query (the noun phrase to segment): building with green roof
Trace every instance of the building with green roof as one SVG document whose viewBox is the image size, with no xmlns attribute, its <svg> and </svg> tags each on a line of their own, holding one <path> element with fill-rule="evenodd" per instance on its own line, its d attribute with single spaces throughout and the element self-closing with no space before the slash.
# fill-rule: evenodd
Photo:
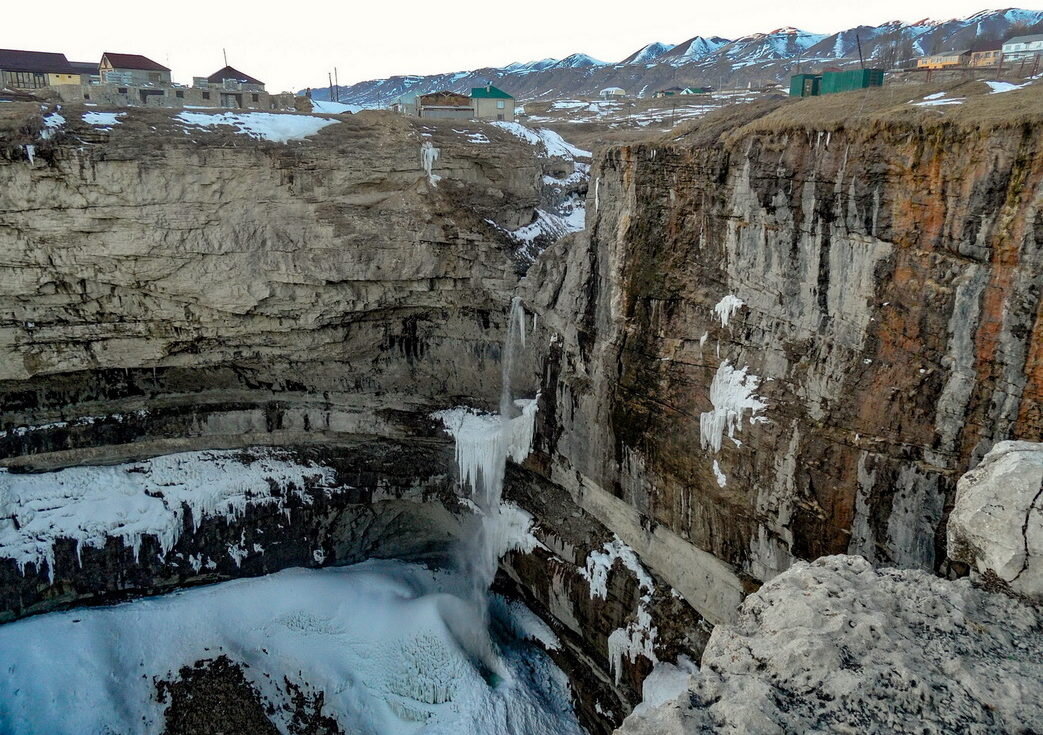
<svg viewBox="0 0 1043 735">
<path fill-rule="evenodd" d="M 514 121 L 515 97 L 490 84 L 484 86 L 472 88 L 470 96 L 475 118 L 487 120 L 506 121 Z"/>
</svg>

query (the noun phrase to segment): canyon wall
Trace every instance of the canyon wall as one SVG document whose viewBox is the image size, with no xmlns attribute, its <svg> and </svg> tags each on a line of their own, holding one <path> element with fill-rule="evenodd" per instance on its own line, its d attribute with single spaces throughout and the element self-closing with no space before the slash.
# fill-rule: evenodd
<svg viewBox="0 0 1043 735">
<path fill-rule="evenodd" d="M 201 127 L 170 111 L 97 112 L 86 108 L 6 104 L 0 115 L 0 621 L 74 605 L 95 604 L 298 566 L 350 563 L 373 557 L 416 558 L 448 551 L 468 526 L 469 507 L 456 484 L 451 440 L 431 412 L 461 404 L 495 411 L 499 404 L 507 306 L 519 278 L 561 221 L 552 215 L 563 200 L 572 207 L 585 190 L 584 166 L 553 138 L 537 142 L 527 131 L 471 122 L 427 122 L 379 112 L 304 120 L 322 128 L 309 137 L 282 142 L 247 135 L 233 123 Z M 499 585 L 545 614 L 563 642 L 556 657 L 568 673 L 590 732 L 608 732 L 637 702 L 648 659 L 610 661 L 606 640 L 641 612 L 685 622 L 655 642 L 662 654 L 701 646 L 708 634 L 692 609 L 624 564 L 603 569 L 603 590 L 592 591 L 586 557 L 612 541 L 611 531 L 537 476 L 518 469 L 509 496 L 536 517 L 535 548 L 512 551 Z M 243 480 L 229 494 L 210 501 L 217 465 Z M 537 359 L 530 349 L 518 360 L 528 372 Z M 284 470 L 264 469 L 276 457 Z M 272 116 L 285 126 L 296 116 Z"/>
<path fill-rule="evenodd" d="M 540 199 L 544 165 L 530 145 L 492 127 L 479 143 L 449 126 L 424 126 L 386 113 L 340 119 L 304 141 L 274 143 L 220 128 L 191 127 L 171 116 L 134 110 L 105 132 L 79 121 L 80 111 L 64 108 L 66 121 L 50 139 L 34 141 L 33 161 L 14 143 L 0 169 L 2 253 L 0 264 L 0 399 L 4 407 L 0 455 L 12 463 L 45 452 L 85 450 L 71 457 L 103 456 L 103 447 L 156 441 L 156 451 L 249 443 L 256 434 L 284 441 L 329 433 L 403 434 L 404 414 L 457 401 L 494 406 L 499 389 L 498 358 L 506 303 L 520 267 L 513 246 L 501 231 L 528 224 Z M 431 177 L 425 169 L 422 147 L 427 144 L 437 156 Z"/>
<path fill-rule="evenodd" d="M 738 599 L 798 560 L 840 553 L 860 554 L 877 564 L 935 570 L 945 566 L 944 524 L 958 478 L 1003 438 L 1038 440 L 1043 436 L 1040 290 L 1043 285 L 1043 129 L 1038 122 L 980 117 L 957 121 L 913 108 L 902 114 L 845 116 L 843 100 L 814 102 L 830 112 L 819 125 L 775 102 L 710 117 L 686 133 L 663 141 L 604 150 L 592 166 L 587 231 L 547 251 L 521 286 L 527 303 L 539 316 L 546 362 L 537 380 L 544 394 L 537 443 L 540 468 L 641 553 L 644 560 L 714 622 L 732 619 Z"/>
</svg>

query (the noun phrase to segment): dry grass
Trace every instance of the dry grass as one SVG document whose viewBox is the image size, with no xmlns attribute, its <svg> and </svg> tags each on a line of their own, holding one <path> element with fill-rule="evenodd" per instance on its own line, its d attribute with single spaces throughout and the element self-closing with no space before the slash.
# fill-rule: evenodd
<svg viewBox="0 0 1043 735">
<path fill-rule="evenodd" d="M 916 85 L 894 85 L 800 100 L 790 99 L 775 103 L 754 103 L 716 112 L 660 139 L 704 146 L 720 139 L 723 143 L 732 143 L 751 134 L 764 132 L 811 131 L 831 132 L 854 126 L 871 130 L 898 124 L 919 128 L 953 125 L 970 130 L 984 130 L 1019 126 L 1043 121 L 1043 83 L 1036 83 L 1022 89 L 996 94 L 982 81 L 965 81 L 954 84 Z M 935 93 L 944 93 L 946 98 L 964 98 L 961 104 L 941 106 L 919 106 L 911 104 Z"/>
</svg>

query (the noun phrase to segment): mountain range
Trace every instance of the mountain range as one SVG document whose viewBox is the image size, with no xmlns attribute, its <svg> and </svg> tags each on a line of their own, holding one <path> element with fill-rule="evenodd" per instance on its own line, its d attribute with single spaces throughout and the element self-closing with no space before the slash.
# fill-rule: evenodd
<svg viewBox="0 0 1043 735">
<path fill-rule="evenodd" d="M 514 63 L 503 67 L 430 75 L 403 75 L 339 86 L 336 95 L 342 103 L 366 106 L 382 106 L 407 93 L 446 89 L 462 92 L 489 82 L 513 94 L 519 101 L 593 95 L 610 86 L 620 87 L 635 96 L 649 96 L 657 89 L 674 86 L 712 86 L 718 88 L 757 86 L 780 82 L 797 70 L 858 63 L 859 55 L 876 66 L 898 67 L 921 55 L 961 49 L 994 47 L 1010 36 L 1039 30 L 1043 23 L 1043 11 L 1010 8 L 982 11 L 966 18 L 940 21 L 925 19 L 912 23 L 893 21 L 874 26 L 863 25 L 827 35 L 786 27 L 733 39 L 695 36 L 677 45 L 659 42 L 648 43 L 619 62 L 604 62 L 581 52 L 563 58 Z M 330 88 L 318 86 L 312 90 L 313 99 L 330 99 Z"/>
</svg>

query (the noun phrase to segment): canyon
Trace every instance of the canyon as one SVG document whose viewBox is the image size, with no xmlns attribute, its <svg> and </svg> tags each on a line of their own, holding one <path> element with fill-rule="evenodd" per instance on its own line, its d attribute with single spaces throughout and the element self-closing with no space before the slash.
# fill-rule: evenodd
<svg viewBox="0 0 1043 735">
<path fill-rule="evenodd" d="M 445 410 L 504 411 L 502 396 L 533 401 L 531 450 L 507 465 L 502 485 L 507 519 L 493 591 L 507 604 L 522 603 L 547 627 L 543 651 L 566 677 L 577 721 L 590 733 L 628 732 L 771 731 L 836 721 L 852 693 L 837 689 L 837 711 L 804 710 L 789 721 L 746 693 L 767 617 L 785 637 L 795 590 L 814 590 L 816 616 L 875 600 L 960 595 L 979 627 L 1016 619 L 1023 652 L 1001 674 L 1028 687 L 1039 678 L 1038 501 L 1034 443 L 1043 441 L 1043 213 L 1039 85 L 992 97 L 967 85 L 959 110 L 923 109 L 891 94 L 852 110 L 850 94 L 791 103 L 780 97 L 724 108 L 674 130 L 586 154 L 550 132 L 475 122 L 414 120 L 383 112 L 307 117 L 313 132 L 282 141 L 219 122 L 203 127 L 163 110 L 132 109 L 103 127 L 78 108 L 5 103 L 0 121 L 0 621 L 17 626 L 121 601 L 298 567 L 322 568 L 378 560 L 431 560 L 466 542 L 475 512 Z M 1041 713 L 1011 697 L 984 726 L 1032 725 Z M 652 711 L 646 684 L 675 664 L 682 686 Z M 896 636 L 923 626 L 917 617 L 883 603 L 875 620 Z M 777 693 L 808 697 L 794 682 L 807 673 L 780 660 L 769 667 Z M 1009 495 L 987 477 L 1000 469 L 1025 478 L 1019 495 Z M 1013 644 L 1002 636 L 975 649 L 986 668 Z M 978 705 L 938 727 L 982 723 Z M 859 663 L 871 671 L 877 648 L 859 641 Z M 975 535 L 984 513 L 997 531 Z M 927 637 L 944 652 L 944 631 Z"/>
</svg>

